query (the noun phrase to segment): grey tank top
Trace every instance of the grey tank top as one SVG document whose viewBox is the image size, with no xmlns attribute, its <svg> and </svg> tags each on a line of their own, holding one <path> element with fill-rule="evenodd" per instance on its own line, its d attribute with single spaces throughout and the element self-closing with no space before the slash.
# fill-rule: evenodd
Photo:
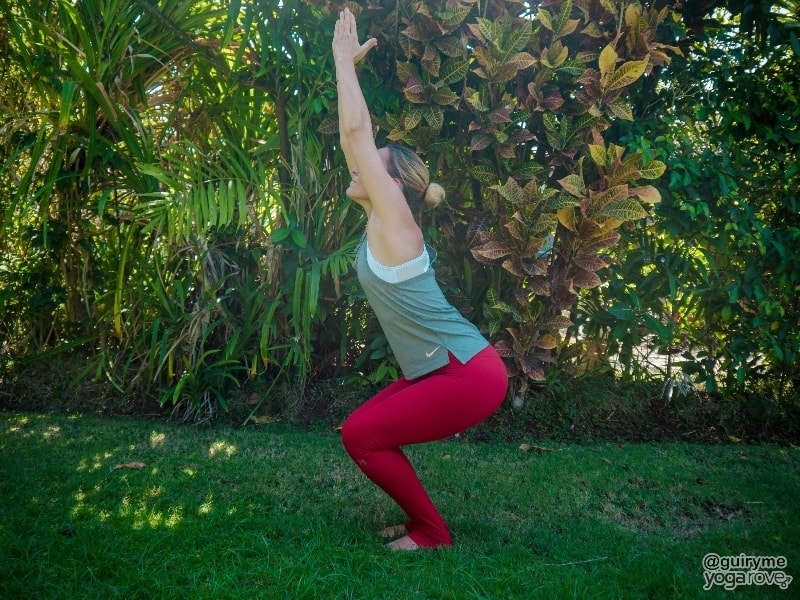
<svg viewBox="0 0 800 600">
<path fill-rule="evenodd" d="M 356 253 L 356 271 L 369 303 L 375 313 L 405 378 L 411 380 L 429 373 L 449 363 L 448 350 L 463 364 L 488 346 L 488 342 L 476 327 L 448 302 L 436 281 L 433 267 L 410 279 L 395 283 L 387 283 L 373 273 L 366 262 L 366 236 Z M 436 257 L 435 250 L 427 245 L 432 264 Z"/>
</svg>

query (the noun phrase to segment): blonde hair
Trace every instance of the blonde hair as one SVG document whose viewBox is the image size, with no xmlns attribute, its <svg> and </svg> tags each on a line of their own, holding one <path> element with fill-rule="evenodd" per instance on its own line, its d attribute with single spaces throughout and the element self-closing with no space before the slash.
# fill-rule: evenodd
<svg viewBox="0 0 800 600">
<path fill-rule="evenodd" d="M 440 184 L 430 181 L 429 171 L 422 159 L 413 151 L 397 144 L 389 144 L 385 146 L 391 151 L 388 163 L 388 171 L 391 176 L 399 179 L 402 184 L 407 203 L 413 212 L 418 212 L 425 205 L 431 207 L 437 206 L 445 198 L 445 190 Z"/>
</svg>

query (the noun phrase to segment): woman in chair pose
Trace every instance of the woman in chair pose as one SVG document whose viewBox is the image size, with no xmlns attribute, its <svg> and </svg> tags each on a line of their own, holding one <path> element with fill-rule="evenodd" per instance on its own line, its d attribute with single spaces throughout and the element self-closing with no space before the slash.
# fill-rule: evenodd
<svg viewBox="0 0 800 600">
<path fill-rule="evenodd" d="M 366 236 L 356 255 L 357 275 L 404 375 L 353 412 L 343 424 L 342 439 L 345 449 L 366 476 L 387 493 L 408 516 L 408 522 L 388 527 L 379 533 L 394 540 L 387 546 L 394 550 L 411 550 L 452 545 L 451 533 L 400 447 L 440 439 L 456 434 L 484 420 L 502 404 L 507 388 L 507 374 L 501 358 L 476 328 L 448 303 L 437 283 L 431 265 L 436 252 L 425 244 L 415 216 L 423 204 L 436 205 L 444 195 L 443 187 L 429 180 L 429 172 L 415 152 L 394 144 L 378 149 L 375 143 L 370 115 L 357 76 L 355 65 L 377 44 L 374 38 L 359 44 L 355 16 L 345 7 L 336 23 L 332 47 L 336 69 L 341 144 L 352 179 L 346 194 L 367 212 Z"/>
</svg>

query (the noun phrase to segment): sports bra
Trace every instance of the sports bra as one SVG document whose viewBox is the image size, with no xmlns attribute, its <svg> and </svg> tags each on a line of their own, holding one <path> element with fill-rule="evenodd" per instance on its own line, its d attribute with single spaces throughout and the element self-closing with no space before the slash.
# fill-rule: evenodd
<svg viewBox="0 0 800 600">
<path fill-rule="evenodd" d="M 391 283 L 396 283 L 408 280 L 427 271 L 430 267 L 430 260 L 426 245 L 423 245 L 422 253 L 417 257 L 400 265 L 394 266 L 386 266 L 379 263 L 372 254 L 369 248 L 369 244 L 366 243 L 366 256 L 368 265 L 370 269 L 377 277 L 386 282 Z"/>
</svg>

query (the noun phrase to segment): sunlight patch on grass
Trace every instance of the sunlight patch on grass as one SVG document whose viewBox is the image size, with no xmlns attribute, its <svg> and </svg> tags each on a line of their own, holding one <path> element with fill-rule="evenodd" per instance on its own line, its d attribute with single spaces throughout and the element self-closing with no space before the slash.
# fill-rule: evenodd
<svg viewBox="0 0 800 600">
<path fill-rule="evenodd" d="M 214 498 L 212 493 L 209 493 L 206 497 L 206 499 L 200 506 L 198 510 L 198 514 L 204 515 L 208 515 L 213 511 L 214 503 Z"/>
<path fill-rule="evenodd" d="M 156 448 L 163 445 L 166 440 L 166 436 L 164 433 L 153 431 L 150 435 L 150 448 Z"/>
<path fill-rule="evenodd" d="M 100 470 L 104 467 L 104 463 L 113 457 L 112 453 L 107 451 L 102 453 L 98 453 L 89 458 L 82 458 L 78 463 L 77 471 L 81 472 L 82 471 L 95 472 Z"/>
<path fill-rule="evenodd" d="M 229 442 L 223 440 L 219 440 L 212 443 L 209 449 L 209 457 L 214 458 L 218 456 L 226 458 L 231 458 L 237 451 L 237 447 Z"/>
</svg>

